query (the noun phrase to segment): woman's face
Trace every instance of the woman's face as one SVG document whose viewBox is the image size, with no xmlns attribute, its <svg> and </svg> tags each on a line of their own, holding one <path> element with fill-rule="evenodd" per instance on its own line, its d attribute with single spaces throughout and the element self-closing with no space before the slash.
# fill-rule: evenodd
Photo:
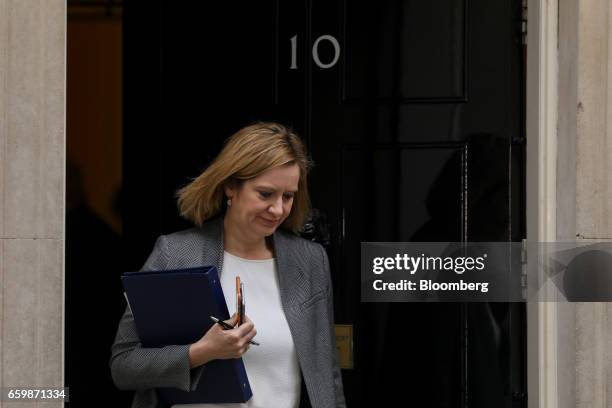
<svg viewBox="0 0 612 408">
<path fill-rule="evenodd" d="M 290 213 L 295 193 L 297 192 L 300 175 L 298 164 L 291 164 L 270 169 L 259 176 L 255 178 L 244 181 L 240 187 L 226 187 L 225 192 L 227 197 L 231 199 L 231 205 L 227 211 L 226 218 L 232 223 L 246 236 L 252 239 L 259 239 L 273 234 L 277 227 L 283 223 Z"/>
</svg>

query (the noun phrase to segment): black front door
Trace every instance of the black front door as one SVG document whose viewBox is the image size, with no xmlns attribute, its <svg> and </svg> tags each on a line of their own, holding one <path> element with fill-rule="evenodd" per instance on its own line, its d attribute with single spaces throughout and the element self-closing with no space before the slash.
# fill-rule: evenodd
<svg viewBox="0 0 612 408">
<path fill-rule="evenodd" d="M 139 269 L 156 236 L 188 226 L 178 218 L 173 197 L 175 190 L 196 175 L 218 151 L 224 138 L 253 120 L 276 120 L 293 126 L 306 141 L 315 164 L 311 179 L 312 204 L 323 215 L 329 232 L 327 248 L 332 265 L 336 323 L 354 324 L 354 369 L 342 370 L 348 406 L 485 407 L 527 406 L 524 394 L 523 309 L 520 305 L 439 303 L 435 304 L 361 303 L 359 263 L 361 241 L 507 241 L 523 239 L 523 139 L 520 13 L 520 1 L 461 0 L 354 2 L 344 0 L 288 2 L 279 1 L 178 4 L 169 0 L 125 5 L 125 194 L 124 229 L 128 269 Z"/>
</svg>

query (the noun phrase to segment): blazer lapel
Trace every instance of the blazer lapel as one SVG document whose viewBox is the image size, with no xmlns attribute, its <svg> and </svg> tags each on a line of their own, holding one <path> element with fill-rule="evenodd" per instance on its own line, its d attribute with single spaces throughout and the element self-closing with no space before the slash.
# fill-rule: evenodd
<svg viewBox="0 0 612 408">
<path fill-rule="evenodd" d="M 215 266 L 220 277 L 222 272 L 224 248 L 223 241 L 223 218 L 219 217 L 210 221 L 209 224 L 201 231 L 205 231 L 204 242 L 202 246 L 202 265 L 210 265 Z"/>
<path fill-rule="evenodd" d="M 283 232 L 276 231 L 273 236 L 275 251 L 275 256 L 277 260 L 277 267 L 281 299 L 282 304 L 287 318 L 289 319 L 298 309 L 300 302 L 304 300 L 304 289 L 308 283 L 305 274 L 296 261 L 295 254 L 292 253 L 290 242 L 288 237 L 284 236 Z"/>
<path fill-rule="evenodd" d="M 278 231 L 273 235 L 279 282 L 281 301 L 284 311 L 292 336 L 295 345 L 295 349 L 302 372 L 302 376 L 305 377 L 314 373 L 310 370 L 312 357 L 311 349 L 313 351 L 312 337 L 308 329 L 313 323 L 304 318 L 300 305 L 305 299 L 305 290 L 308 286 L 307 276 L 299 264 L 297 254 L 293 249 L 289 237 L 282 232 Z"/>
</svg>

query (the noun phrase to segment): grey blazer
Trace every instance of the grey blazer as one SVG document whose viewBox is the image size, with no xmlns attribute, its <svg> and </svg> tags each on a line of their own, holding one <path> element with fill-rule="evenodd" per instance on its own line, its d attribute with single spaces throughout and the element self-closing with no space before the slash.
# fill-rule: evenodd
<svg viewBox="0 0 612 408">
<path fill-rule="evenodd" d="M 305 385 L 313 408 L 345 407 L 342 380 L 337 361 L 333 320 L 332 288 L 327 255 L 322 246 L 278 230 L 273 236 L 282 305 L 291 331 Z M 171 345 L 160 348 L 146 348 L 141 345 L 130 308 L 127 306 L 119 324 L 115 340 L 111 348 L 110 370 L 115 384 L 119 389 L 136 391 L 132 408 L 159 408 L 163 406 L 156 395 L 155 387 L 174 387 L 187 391 L 195 388 L 206 365 L 189 369 L 188 345 Z M 208 222 L 201 228 L 194 228 L 159 237 L 142 270 L 158 270 L 213 265 L 222 273 L 223 249 L 223 226 L 221 217 Z"/>
</svg>

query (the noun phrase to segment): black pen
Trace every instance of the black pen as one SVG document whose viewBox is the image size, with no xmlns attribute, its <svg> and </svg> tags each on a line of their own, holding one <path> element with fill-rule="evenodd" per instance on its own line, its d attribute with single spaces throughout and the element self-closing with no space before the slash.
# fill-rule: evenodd
<svg viewBox="0 0 612 408">
<path fill-rule="evenodd" d="M 213 316 L 210 316 L 211 320 L 212 320 L 222 326 L 224 329 L 229 330 L 234 329 L 234 327 L 227 323 Z M 257 342 L 253 340 L 250 340 L 249 343 L 253 345 L 259 346 L 260 344 Z"/>
</svg>

